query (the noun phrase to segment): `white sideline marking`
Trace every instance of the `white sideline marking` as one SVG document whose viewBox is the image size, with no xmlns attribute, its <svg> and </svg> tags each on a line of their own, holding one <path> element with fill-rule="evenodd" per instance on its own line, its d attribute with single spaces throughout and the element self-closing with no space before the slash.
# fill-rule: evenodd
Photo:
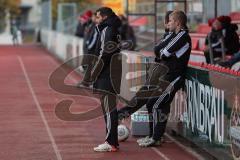
<svg viewBox="0 0 240 160">
<path fill-rule="evenodd" d="M 170 160 L 166 155 L 161 152 L 156 148 L 155 147 L 151 147 L 151 149 L 165 160 Z"/>
<path fill-rule="evenodd" d="M 178 141 L 174 138 L 168 134 L 166 132 L 165 134 L 167 138 L 168 138 L 181 148 L 185 151 L 187 152 L 198 159 L 199 160 L 204 160 L 206 159 L 201 156 L 201 155 L 194 151 L 190 148 L 185 146 Z"/>
<path fill-rule="evenodd" d="M 18 56 L 18 59 L 20 63 L 22 71 L 23 71 L 26 81 L 34 101 L 40 114 L 42 120 L 44 124 L 46 129 L 52 145 L 55 153 L 57 157 L 57 160 L 62 160 L 62 158 L 60 154 L 59 150 L 57 146 L 54 138 L 48 124 L 41 107 L 39 102 L 34 91 L 29 77 L 25 68 L 25 66 L 20 56 Z"/>
</svg>

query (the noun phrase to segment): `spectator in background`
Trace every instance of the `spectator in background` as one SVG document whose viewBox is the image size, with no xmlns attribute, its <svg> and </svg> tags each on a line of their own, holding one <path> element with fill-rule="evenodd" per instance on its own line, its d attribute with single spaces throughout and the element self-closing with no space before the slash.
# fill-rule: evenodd
<svg viewBox="0 0 240 160">
<path fill-rule="evenodd" d="M 96 13 L 94 13 L 89 21 L 86 26 L 84 32 L 84 54 L 94 54 L 95 50 L 95 47 L 97 38 L 96 23 L 97 25 L 96 18 Z"/>
<path fill-rule="evenodd" d="M 13 20 L 11 24 L 10 32 L 11 32 L 12 37 L 13 45 L 18 45 L 19 44 L 18 37 L 18 30 L 15 20 Z"/>
<path fill-rule="evenodd" d="M 231 20 L 230 17 L 227 17 L 227 24 L 226 22 L 223 24 L 226 29 L 226 35 L 230 35 L 226 38 L 226 42 L 231 41 L 231 42 L 226 44 L 229 45 L 225 47 L 228 48 L 230 48 L 230 50 L 228 51 L 233 53 L 233 56 L 228 60 L 224 62 L 220 62 L 219 65 L 226 67 L 227 67 L 231 68 L 233 64 L 239 61 L 240 61 L 240 48 L 239 37 L 237 33 L 238 27 L 236 24 L 231 24 Z"/>
<path fill-rule="evenodd" d="M 85 28 L 88 24 L 90 22 L 89 20 L 91 19 L 92 15 L 92 11 L 89 10 L 87 11 L 82 15 L 79 17 L 79 21 L 77 27 L 75 35 L 78 37 L 83 38 L 84 36 Z"/>
<path fill-rule="evenodd" d="M 238 27 L 236 24 L 231 24 L 231 18 L 228 16 L 222 16 L 224 17 L 222 21 L 223 29 L 224 42 L 225 44 L 227 54 L 232 55 L 233 55 L 238 52 L 240 48 L 239 37 L 237 33 Z"/>
<path fill-rule="evenodd" d="M 93 67 L 95 62 L 94 61 L 93 62 L 91 57 L 85 55 L 96 55 L 95 51 L 96 49 L 96 45 L 98 37 L 98 34 L 96 26 L 97 24 L 96 17 L 96 13 L 94 13 L 91 18 L 90 22 L 86 25 L 84 33 L 84 41 L 83 46 L 84 56 L 82 61 L 83 67 L 85 70 L 85 74 L 83 80 L 77 84 L 77 87 L 87 87 L 92 84 L 91 71 Z"/>
<path fill-rule="evenodd" d="M 129 25 L 128 20 L 124 15 L 119 15 L 119 17 L 122 22 L 122 24 L 120 28 L 119 29 L 120 34 L 121 36 L 121 40 L 124 41 L 130 41 L 132 44 L 130 48 L 128 49 L 130 50 L 134 50 L 136 47 L 136 39 L 133 28 Z"/>
<path fill-rule="evenodd" d="M 228 55 L 232 55 L 237 52 L 239 51 L 239 38 L 236 32 L 237 27 L 235 25 L 231 24 L 231 18 L 227 16 L 220 16 L 212 22 L 212 29 L 211 33 L 209 33 L 208 38 L 207 38 L 205 43 L 207 47 L 206 48 L 204 52 L 204 53 L 206 60 L 207 63 L 210 63 L 210 48 L 208 47 L 211 47 L 213 55 L 213 58 L 222 57 L 222 51 L 223 51 Z M 222 48 L 221 39 L 223 39 L 223 42 L 224 48 Z M 208 45 L 211 44 L 211 46 Z M 210 44 L 209 42 L 210 39 Z"/>
</svg>

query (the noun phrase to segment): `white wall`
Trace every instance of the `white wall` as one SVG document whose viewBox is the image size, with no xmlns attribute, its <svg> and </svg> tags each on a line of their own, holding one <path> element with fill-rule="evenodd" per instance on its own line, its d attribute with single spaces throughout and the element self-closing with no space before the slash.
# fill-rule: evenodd
<svg viewBox="0 0 240 160">
<path fill-rule="evenodd" d="M 240 13 L 240 0 L 231 0 L 231 11 L 239 11 Z"/>
<path fill-rule="evenodd" d="M 21 5 L 24 5 L 31 6 L 31 8 L 29 12 L 28 20 L 29 24 L 33 24 L 36 28 L 38 26 L 41 19 L 41 7 L 39 1 L 40 0 L 21 0 Z"/>
<path fill-rule="evenodd" d="M 82 44 L 83 46 L 83 39 L 78 38 L 74 36 L 68 35 L 61 33 L 49 30 L 42 29 L 41 32 L 41 39 L 42 43 L 45 47 L 47 49 L 52 53 L 54 54 L 64 62 L 71 58 L 78 56 L 83 55 Z M 68 46 L 71 46 L 71 51 L 68 50 Z M 79 50 L 77 49 L 78 47 L 79 49 Z"/>
</svg>

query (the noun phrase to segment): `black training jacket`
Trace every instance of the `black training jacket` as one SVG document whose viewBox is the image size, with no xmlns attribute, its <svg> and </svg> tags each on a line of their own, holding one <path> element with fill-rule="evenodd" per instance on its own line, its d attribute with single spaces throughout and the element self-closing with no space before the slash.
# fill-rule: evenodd
<svg viewBox="0 0 240 160">
<path fill-rule="evenodd" d="M 115 59 L 113 64 L 111 64 L 112 57 L 115 55 L 120 55 L 120 40 L 121 40 L 118 27 L 119 28 L 121 26 L 121 22 L 119 18 L 114 14 L 106 19 L 102 23 L 97 26 L 98 37 L 96 45 L 96 53 L 98 57 L 98 61 L 95 66 L 93 70 L 93 72 L 97 73 L 98 74 L 97 79 L 94 84 L 94 88 L 115 93 L 119 93 L 120 89 L 121 75 L 121 71 L 122 67 L 120 58 Z M 104 63 L 103 68 L 99 67 L 100 60 Z M 110 75 L 110 70 L 112 70 L 112 72 Z"/>
</svg>

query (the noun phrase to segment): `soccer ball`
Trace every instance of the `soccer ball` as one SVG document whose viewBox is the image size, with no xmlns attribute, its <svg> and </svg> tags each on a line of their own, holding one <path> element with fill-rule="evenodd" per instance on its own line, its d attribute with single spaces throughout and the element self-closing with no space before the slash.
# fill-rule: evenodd
<svg viewBox="0 0 240 160">
<path fill-rule="evenodd" d="M 130 132 L 128 127 L 122 124 L 121 124 L 119 125 L 118 126 L 118 141 L 122 141 L 122 142 L 128 139 Z"/>
</svg>

